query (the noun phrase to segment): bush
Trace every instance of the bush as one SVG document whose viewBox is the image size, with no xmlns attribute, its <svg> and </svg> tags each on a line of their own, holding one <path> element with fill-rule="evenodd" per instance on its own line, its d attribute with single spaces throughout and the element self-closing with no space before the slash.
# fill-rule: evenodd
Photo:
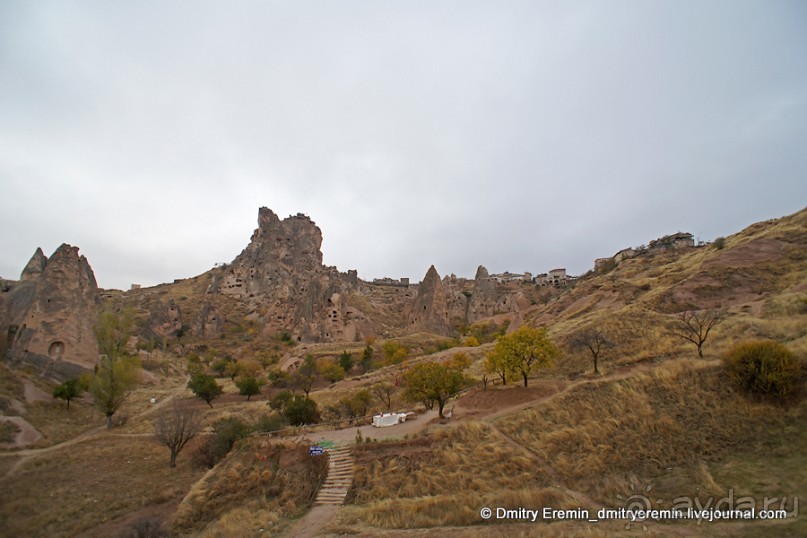
<svg viewBox="0 0 807 538">
<path fill-rule="evenodd" d="M 743 391 L 759 396 L 772 396 L 783 397 L 795 393 L 799 387 L 801 379 L 802 367 L 801 361 L 789 350 L 784 346 L 778 343 L 770 341 L 751 341 L 741 343 L 735 346 L 722 357 L 724 366 L 732 382 Z"/>
<path fill-rule="evenodd" d="M 287 404 L 284 413 L 285 417 L 292 426 L 299 426 L 309 424 L 318 423 L 321 419 L 316 402 L 306 397 L 294 395 Z"/>
<path fill-rule="evenodd" d="M 257 432 L 273 432 L 285 428 L 289 425 L 287 419 L 282 415 L 273 413 L 271 414 L 264 414 L 259 417 L 254 426 L 254 430 Z"/>
<path fill-rule="evenodd" d="M 716 249 L 721 250 L 725 247 L 725 241 L 726 241 L 724 237 L 719 237 L 715 239 L 713 243 Z"/>
<path fill-rule="evenodd" d="M 228 454 L 237 441 L 245 437 L 251 433 L 251 427 L 236 417 L 231 417 L 217 421 L 213 425 L 213 431 L 212 435 L 208 436 L 206 442 L 200 446 L 194 456 L 194 461 L 198 466 L 212 468 Z"/>
</svg>

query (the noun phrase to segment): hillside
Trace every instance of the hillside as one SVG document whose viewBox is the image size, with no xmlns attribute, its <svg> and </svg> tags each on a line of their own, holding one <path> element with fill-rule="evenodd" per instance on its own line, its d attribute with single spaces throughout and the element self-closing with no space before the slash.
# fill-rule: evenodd
<svg viewBox="0 0 807 538">
<path fill-rule="evenodd" d="M 803 516 L 771 521 L 629 521 L 613 518 L 592 523 L 583 518 L 528 521 L 480 518 L 480 508 L 584 510 L 618 509 L 637 502 L 648 508 L 746 498 L 759 509 L 766 501 L 794 516 L 794 499 L 806 494 L 807 464 L 802 448 L 807 440 L 807 402 L 802 396 L 784 402 L 752 399 L 732 387 L 718 358 L 734 344 L 749 339 L 775 339 L 803 359 L 807 356 L 807 209 L 790 216 L 754 224 L 716 244 L 680 249 L 650 249 L 559 286 L 515 281 L 496 283 L 481 269 L 474 280 L 428 276 L 421 285 L 396 286 L 367 283 L 316 264 L 316 233 L 301 216 L 288 225 L 307 240 L 280 257 L 252 246 L 232 264 L 170 284 L 122 292 L 99 290 L 99 309 L 134 308 L 138 323 L 129 347 L 144 365 L 140 383 L 116 414 L 118 425 L 109 431 L 88 394 L 66 406 L 51 397 L 54 373 L 14 354 L 0 366 L 0 407 L 4 429 L 0 455 L 0 534 L 35 536 L 124 536 L 147 523 L 175 536 L 301 535 L 414 536 L 608 536 L 618 533 L 647 536 L 793 536 L 807 534 Z M 343 379 L 327 379 L 321 369 L 309 390 L 325 424 L 242 438 L 212 469 L 199 463 L 207 440 L 215 438 L 224 418 L 256 426 L 278 419 L 267 403 L 287 388 L 304 393 L 283 371 L 294 372 L 307 355 L 322 365 L 336 363 L 345 351 L 352 357 Z M 521 325 L 544 326 L 560 350 L 553 367 L 533 374 L 527 387 L 482 382 L 485 358 L 498 338 Z M 449 403 L 450 420 L 403 398 L 400 383 L 407 369 L 421 363 L 446 361 L 461 353 L 476 384 Z M 259 375 L 271 381 L 247 401 L 225 371 L 216 376 L 225 393 L 208 406 L 185 388 L 192 364 L 211 372 L 218 361 L 260 364 Z M 168 451 L 154 442 L 152 421 L 177 401 L 201 415 L 205 429 L 179 456 L 177 469 L 167 468 Z M 345 504 L 336 508 L 313 505 L 324 476 L 324 460 L 307 456 L 308 445 L 351 446 L 354 465 Z M 681 311 L 724 309 L 726 314 L 704 343 L 704 356 L 672 330 Z M 594 375 L 590 353 L 571 344 L 587 327 L 603 330 L 609 341 Z M 374 394 L 364 413 L 348 415 L 343 402 L 386 381 L 393 388 L 388 406 Z M 405 424 L 377 430 L 360 418 L 388 407 L 415 413 Z M 252 291 L 223 293 L 221 287 L 238 279 Z M 269 273 L 283 282 L 278 288 L 266 286 Z M 295 304 L 279 319 L 285 299 Z M 260 265 L 263 277 L 247 278 Z"/>
</svg>

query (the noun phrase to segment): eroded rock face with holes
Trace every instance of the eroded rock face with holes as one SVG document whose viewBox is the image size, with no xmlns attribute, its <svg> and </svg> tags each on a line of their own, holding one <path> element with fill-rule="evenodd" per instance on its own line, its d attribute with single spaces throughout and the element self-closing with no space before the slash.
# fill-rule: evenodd
<svg viewBox="0 0 807 538">
<path fill-rule="evenodd" d="M 374 335 L 373 326 L 362 312 L 348 304 L 347 297 L 356 285 L 355 272 L 343 274 L 334 267 L 323 266 L 321 252 L 322 232 L 309 217 L 299 214 L 282 220 L 267 207 L 259 209 L 258 225 L 248 245 L 225 270 L 224 277 L 209 290 L 248 302 L 253 313 L 251 318 L 261 324 L 264 337 L 287 331 L 296 341 L 355 341 Z"/>
<path fill-rule="evenodd" d="M 97 361 L 98 349 L 93 329 L 97 320 L 98 290 L 94 274 L 86 258 L 79 255 L 77 248 L 63 243 L 48 260 L 39 248 L 24 269 L 18 282 L 12 284 L 3 293 L 1 309 L 5 310 L 3 325 L 0 329 L 5 340 L 7 356 L 10 360 L 37 369 L 42 375 L 56 379 L 64 379 L 76 376 L 86 370 L 93 368 Z"/>
</svg>

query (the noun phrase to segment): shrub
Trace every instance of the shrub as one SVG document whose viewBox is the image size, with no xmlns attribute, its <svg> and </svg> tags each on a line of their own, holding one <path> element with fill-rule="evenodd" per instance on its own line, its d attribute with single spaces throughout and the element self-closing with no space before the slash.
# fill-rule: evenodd
<svg viewBox="0 0 807 538">
<path fill-rule="evenodd" d="M 316 402 L 306 397 L 294 395 L 287 404 L 284 413 L 285 417 L 292 426 L 300 426 L 306 424 L 318 423 L 321 419 Z"/>
<path fill-rule="evenodd" d="M 222 459 L 228 454 L 236 442 L 251 433 L 251 427 L 236 417 L 231 417 L 217 421 L 213 425 L 213 431 L 212 435 L 208 436 L 206 442 L 200 446 L 193 458 L 195 463 L 200 466 L 205 467 L 212 468 Z"/>
<path fill-rule="evenodd" d="M 800 360 L 789 350 L 781 344 L 771 341 L 747 341 L 735 346 L 725 354 L 722 358 L 726 371 L 734 384 L 744 391 L 759 396 L 773 396 L 782 397 L 790 395 L 798 389 L 801 378 L 802 365 Z"/>
<path fill-rule="evenodd" d="M 254 430 L 257 432 L 272 432 L 288 427 L 288 422 L 283 415 L 273 413 L 271 414 L 262 414 L 257 420 L 254 426 Z"/>
<path fill-rule="evenodd" d="M 721 250 L 725 247 L 725 241 L 726 241 L 724 237 L 719 237 L 715 239 L 713 243 L 716 249 Z"/>
</svg>

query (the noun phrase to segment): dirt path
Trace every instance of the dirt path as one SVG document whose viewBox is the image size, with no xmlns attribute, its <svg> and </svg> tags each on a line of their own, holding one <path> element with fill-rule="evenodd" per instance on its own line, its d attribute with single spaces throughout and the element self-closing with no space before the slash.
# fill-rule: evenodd
<svg viewBox="0 0 807 538">
<path fill-rule="evenodd" d="M 611 374 L 595 378 L 586 378 L 563 384 L 562 388 L 544 396 L 497 408 L 486 408 L 480 413 L 478 409 L 464 408 L 459 401 L 456 407 L 455 415 L 459 419 L 448 422 L 449 427 L 463 423 L 467 412 L 467 420 L 482 420 L 490 425 L 503 440 L 519 450 L 528 452 L 532 458 L 536 460 L 555 483 L 556 487 L 560 488 L 568 495 L 576 499 L 579 503 L 597 507 L 604 506 L 584 493 L 567 488 L 562 482 L 553 467 L 536 452 L 512 439 L 498 428 L 494 423 L 497 418 L 539 405 L 565 394 L 577 387 L 587 384 L 610 382 L 632 376 L 638 372 L 653 369 L 653 364 L 637 364 L 615 371 Z M 385 428 L 376 428 L 371 425 L 347 428 L 339 430 L 317 432 L 297 437 L 296 441 L 315 443 L 326 441 L 342 444 L 350 444 L 355 442 L 357 429 L 363 438 L 392 439 L 419 433 L 435 422 L 437 411 L 430 411 L 402 424 Z M 318 535 L 337 515 L 340 506 L 328 505 L 316 505 L 285 535 L 289 536 L 310 538 Z"/>
<path fill-rule="evenodd" d="M 66 441 L 47 447 L 36 449 L 24 449 L 11 452 L 6 452 L 0 453 L 0 457 L 15 457 L 19 458 L 3 477 L 4 480 L 13 475 L 28 461 L 39 456 L 47 454 L 84 442 L 94 439 L 103 435 L 107 430 L 106 426 L 99 426 L 81 433 L 75 437 Z M 171 392 L 168 396 L 150 408 L 134 416 L 133 419 L 138 419 L 146 417 L 154 413 L 174 399 L 179 394 L 185 391 L 184 383 Z M 109 433 L 105 435 L 128 436 L 140 437 L 147 436 L 151 436 L 151 434 L 131 434 Z"/>
</svg>

